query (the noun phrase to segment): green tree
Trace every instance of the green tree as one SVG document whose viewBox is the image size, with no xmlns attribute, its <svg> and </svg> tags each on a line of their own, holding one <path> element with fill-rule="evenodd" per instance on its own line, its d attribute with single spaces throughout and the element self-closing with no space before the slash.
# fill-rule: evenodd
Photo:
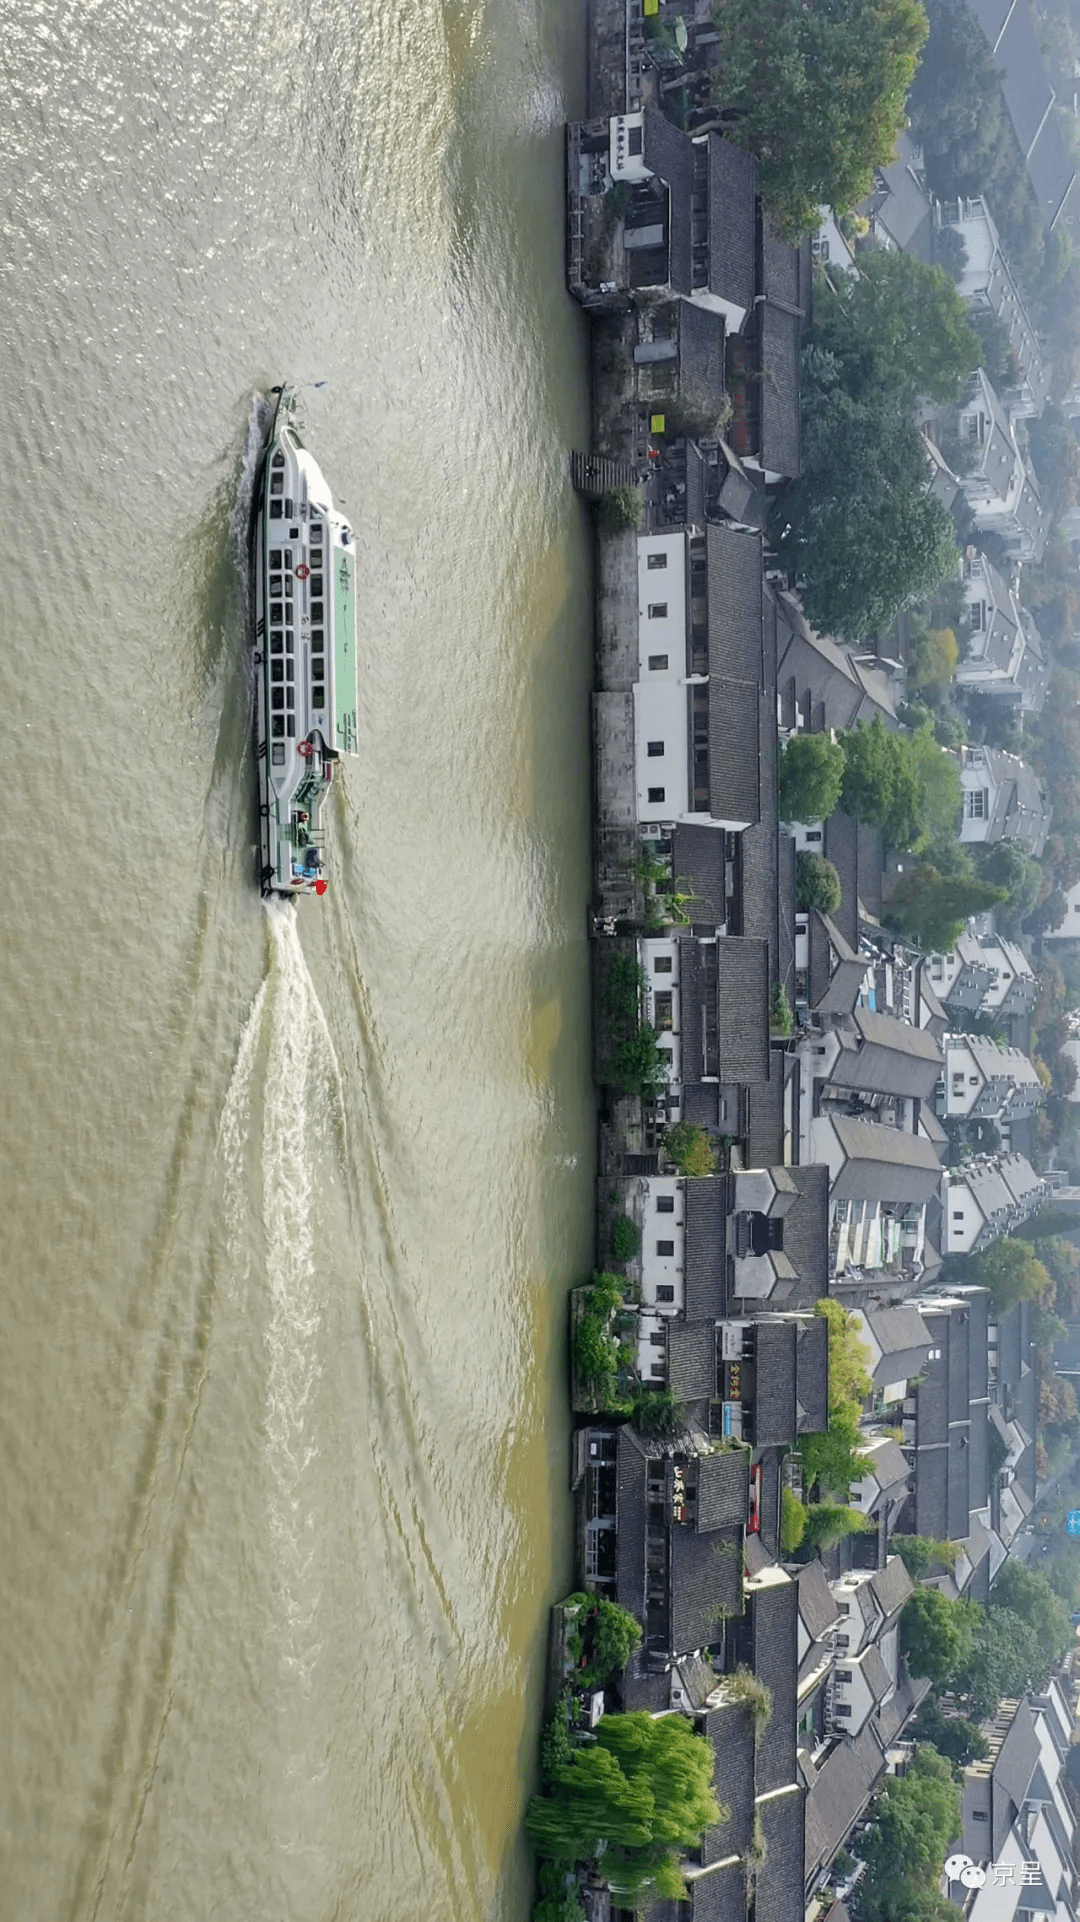
<svg viewBox="0 0 1080 1922">
<path fill-rule="evenodd" d="M 817 1550 L 826 1550 L 853 1534 L 870 1531 L 874 1525 L 871 1519 L 858 1510 L 841 1504 L 824 1502 L 809 1504 L 803 1546 Z"/>
<path fill-rule="evenodd" d="M 845 766 L 844 748 L 827 734 L 798 734 L 791 735 L 781 750 L 779 771 L 779 812 L 782 820 L 812 823 L 827 818 L 837 807 Z"/>
<path fill-rule="evenodd" d="M 937 740 L 932 724 L 925 724 L 910 737 L 912 758 L 917 774 L 922 794 L 922 812 L 926 833 L 931 836 L 957 836 L 962 813 L 963 795 L 959 767 L 952 755 L 943 751 Z"/>
<path fill-rule="evenodd" d="M 993 844 L 977 844 L 971 851 L 973 863 L 979 878 L 1005 890 L 1005 897 L 1000 910 L 1000 918 L 1021 921 L 1034 905 L 1038 896 L 1042 875 L 1041 868 L 1018 842 L 1004 840 Z"/>
<path fill-rule="evenodd" d="M 861 1317 L 832 1298 L 819 1299 L 815 1314 L 828 1323 L 829 1406 L 831 1411 L 838 1411 L 851 1403 L 859 1408 L 870 1392 L 870 1351 L 861 1337 L 864 1327 Z"/>
<path fill-rule="evenodd" d="M 932 1694 L 925 1698 L 909 1732 L 919 1743 L 928 1743 L 957 1768 L 962 1768 L 973 1760 L 982 1759 L 988 1752 L 988 1744 L 978 1728 L 964 1717 L 943 1715 L 936 1697 Z"/>
<path fill-rule="evenodd" d="M 890 396 L 856 399 L 844 389 L 841 373 L 832 356 L 811 345 L 803 354 L 801 395 L 803 411 L 801 478 L 778 493 L 771 512 L 771 533 L 780 555 L 798 578 L 805 611 L 817 629 L 856 641 L 888 630 L 901 609 L 912 599 L 929 596 L 958 563 L 953 521 L 939 501 L 927 492 L 926 446 L 914 424 Z"/>
<path fill-rule="evenodd" d="M 873 1818 L 859 1849 L 868 1869 L 861 1893 L 861 1907 L 867 1922 L 896 1922 L 919 1914 L 932 1915 L 937 1881 L 948 1845 L 960 1828 L 960 1794 L 947 1761 L 931 1746 L 920 1746 L 904 1776 L 887 1776 L 873 1809 Z"/>
<path fill-rule="evenodd" d="M 956 1693 L 969 1701 L 973 1718 L 980 1720 L 992 1713 L 1002 1698 L 1020 1696 L 1028 1689 L 1045 1687 L 1052 1664 L 1040 1648 L 1038 1636 L 1033 1626 L 1007 1608 L 992 1606 L 981 1611 L 969 1654 L 952 1672 L 952 1685 Z"/>
<path fill-rule="evenodd" d="M 933 1569 L 953 1569 L 958 1557 L 958 1545 L 954 1542 L 915 1535 L 898 1535 L 892 1537 L 890 1546 L 899 1555 L 912 1579 L 917 1582 Z"/>
<path fill-rule="evenodd" d="M 922 638 L 916 650 L 913 665 L 914 673 L 909 672 L 909 687 L 917 688 L 946 686 L 954 679 L 959 656 L 956 637 L 951 628 L 930 629 Z"/>
<path fill-rule="evenodd" d="M 842 893 L 839 875 L 834 865 L 823 857 L 806 850 L 800 850 L 796 857 L 796 907 L 804 911 L 817 910 L 831 915 L 840 905 Z"/>
<path fill-rule="evenodd" d="M 900 1622 L 902 1648 L 907 1656 L 910 1672 L 915 1676 L 925 1676 L 936 1684 L 946 1681 L 970 1657 L 975 1623 L 968 1605 L 950 1600 L 936 1589 L 921 1587 L 905 1603 Z"/>
<path fill-rule="evenodd" d="M 905 101 L 927 31 L 926 15 L 914 0 L 832 0 L 830 7 L 808 8 L 793 0 L 726 0 L 713 11 L 720 44 L 714 98 L 727 119 L 726 133 L 759 157 L 759 183 L 766 203 L 789 236 L 816 230 L 821 203 L 847 210 L 870 190 L 874 166 L 887 164 L 904 121 Z"/>
<path fill-rule="evenodd" d="M 959 401 L 968 378 L 979 363 L 981 343 L 972 326 L 967 306 L 944 268 L 926 265 L 911 254 L 885 249 L 860 254 L 858 271 L 824 276 L 815 287 L 813 339 L 835 358 L 847 392 L 857 399 L 891 396 L 908 411 L 922 398 L 944 403 Z"/>
<path fill-rule="evenodd" d="M 648 1783 L 638 1776 L 631 1780 L 624 1773 L 616 1755 L 600 1743 L 572 1750 L 569 1760 L 558 1771 L 549 1794 L 532 1797 L 525 1822 L 539 1854 L 557 1860 L 573 1861 L 594 1855 L 601 1840 L 620 1850 L 641 1850 L 653 1843 L 653 1799 Z"/>
<path fill-rule="evenodd" d="M 922 862 L 902 872 L 885 906 L 883 917 L 887 925 L 898 930 L 927 952 L 946 952 L 954 946 L 969 916 L 985 911 L 1004 898 L 1004 890 L 985 882 L 943 875 L 931 862 Z"/>
<path fill-rule="evenodd" d="M 1073 1629 L 1069 1612 L 1042 1573 L 1010 1556 L 1003 1564 L 991 1590 L 990 1599 L 991 1608 L 999 1606 L 1009 1610 L 1030 1626 L 1036 1635 L 1041 1653 L 1050 1666 L 1056 1665 L 1073 1639 Z"/>
<path fill-rule="evenodd" d="M 999 315 L 991 310 L 974 310 L 971 315 L 972 324 L 979 336 L 981 347 L 981 362 L 995 391 L 1002 395 L 1020 383 L 1021 369 L 1010 336 L 1007 324 Z"/>
<path fill-rule="evenodd" d="M 791 1490 L 785 1487 L 781 1493 L 780 1547 L 785 1555 L 793 1554 L 799 1547 L 805 1534 L 808 1519 L 806 1509 Z"/>
<path fill-rule="evenodd" d="M 927 818 L 925 791 L 914 736 L 888 730 L 879 714 L 869 723 L 860 723 L 842 736 L 845 764 L 841 793 L 841 807 L 851 817 L 881 829 L 890 846 L 909 847 L 923 832 Z M 935 756 L 944 760 L 931 735 L 930 740 Z"/>
<path fill-rule="evenodd" d="M 716 1168 L 716 1156 L 710 1144 L 707 1132 L 703 1127 L 689 1122 L 677 1122 L 669 1129 L 664 1137 L 666 1152 L 682 1175 L 692 1177 L 705 1177 L 714 1173 Z"/>
<path fill-rule="evenodd" d="M 612 533 L 634 530 L 641 525 L 643 506 L 640 490 L 633 486 L 617 485 L 606 490 L 601 498 L 599 510 L 600 525 L 605 532 Z"/>
<path fill-rule="evenodd" d="M 1047 1297 L 1053 1292 L 1050 1276 L 1029 1242 L 1014 1237 L 1002 1237 L 966 1260 L 964 1268 L 967 1281 L 989 1288 L 997 1313 L 1005 1313 L 1022 1299 Z"/>
<path fill-rule="evenodd" d="M 823 1432 L 802 1435 L 798 1443 L 807 1488 L 822 1487 L 846 1498 L 852 1481 L 859 1480 L 870 1459 L 864 1452 L 864 1439 L 859 1426 L 858 1404 L 843 1403 L 830 1410 L 827 1429 Z"/>
<path fill-rule="evenodd" d="M 655 1718 L 645 1712 L 603 1716 L 597 1728 L 597 1744 L 614 1757 L 627 1781 L 646 1788 L 652 1799 L 652 1840 L 687 1847 L 697 1845 L 704 1830 L 721 1820 L 721 1812 L 712 1785 L 714 1758 L 709 1742 L 694 1733 L 689 1723 L 678 1715 Z"/>
</svg>

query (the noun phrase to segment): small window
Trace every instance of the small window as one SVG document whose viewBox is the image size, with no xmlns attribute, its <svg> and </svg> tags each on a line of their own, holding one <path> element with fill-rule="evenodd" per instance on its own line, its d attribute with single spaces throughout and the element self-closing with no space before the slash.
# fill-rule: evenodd
<svg viewBox="0 0 1080 1922">
<path fill-rule="evenodd" d="M 271 603 L 270 610 L 270 618 L 271 626 L 281 626 L 283 619 L 283 613 L 282 604 L 279 600 Z"/>
<path fill-rule="evenodd" d="M 662 1239 L 657 1241 L 656 1246 L 656 1253 L 659 1258 L 670 1258 L 674 1256 L 675 1248 L 674 1240 Z"/>
<path fill-rule="evenodd" d="M 659 758 L 664 756 L 664 741 L 649 741 L 647 745 L 647 753 L 649 758 Z"/>
<path fill-rule="evenodd" d="M 654 1347 L 663 1348 L 666 1344 L 666 1337 L 663 1331 L 652 1331 L 650 1334 L 650 1345 Z"/>
<path fill-rule="evenodd" d="M 280 653 L 283 645 L 283 633 L 279 630 L 271 633 L 270 638 L 270 649 L 272 653 Z"/>
<path fill-rule="evenodd" d="M 291 519 L 295 511 L 295 504 L 292 499 L 286 498 L 284 502 L 284 515 L 286 519 Z M 289 530 L 293 538 L 298 538 L 299 530 Z"/>
<path fill-rule="evenodd" d="M 320 680 L 324 677 L 324 656 L 320 654 L 312 657 L 311 664 L 311 675 L 313 681 Z"/>
<path fill-rule="evenodd" d="M 675 1210 L 675 1200 L 673 1195 L 662 1195 L 657 1198 L 657 1213 L 673 1214 Z"/>
<path fill-rule="evenodd" d="M 650 1377 L 657 1379 L 663 1379 L 666 1375 L 666 1365 L 663 1361 L 658 1363 L 652 1363 L 650 1367 Z"/>
<path fill-rule="evenodd" d="M 271 476 L 271 495 L 283 494 L 284 478 L 283 473 L 276 473 Z"/>
<path fill-rule="evenodd" d="M 671 956 L 659 956 L 654 959 L 653 964 L 653 971 L 657 974 L 670 974 L 673 970 L 673 962 Z"/>
<path fill-rule="evenodd" d="M 648 790 L 648 802 L 651 804 L 660 804 L 664 803 L 666 796 L 666 788 L 662 787 L 650 787 Z"/>
<path fill-rule="evenodd" d="M 279 572 L 282 564 L 280 548 L 271 551 L 269 560 L 269 564 L 271 572 Z"/>
<path fill-rule="evenodd" d="M 667 569 L 668 557 L 666 552 L 649 552 L 647 559 L 647 566 L 649 570 Z"/>
<path fill-rule="evenodd" d="M 627 152 L 629 157 L 641 156 L 643 152 L 643 128 L 638 126 L 627 129 Z"/>
<path fill-rule="evenodd" d="M 292 659 L 288 659 L 285 664 L 286 670 L 285 677 L 287 681 L 292 682 L 295 674 L 295 661 Z"/>
<path fill-rule="evenodd" d="M 271 499 L 269 506 L 269 517 L 272 519 L 280 519 L 282 516 L 282 501 L 275 499 Z"/>
<path fill-rule="evenodd" d="M 988 1821 L 988 1814 L 986 1810 L 976 1809 L 972 1811 L 973 1820 L 984 1823 Z"/>
<path fill-rule="evenodd" d="M 964 1210 L 954 1210 L 952 1214 L 952 1218 L 955 1224 L 957 1222 L 962 1223 L 964 1219 Z"/>
<path fill-rule="evenodd" d="M 311 609 L 311 617 L 313 621 L 323 622 L 324 616 L 324 609 L 322 601 L 312 602 Z"/>
<path fill-rule="evenodd" d="M 323 578 L 321 574 L 313 574 L 311 580 L 310 587 L 310 591 L 313 597 L 321 597 L 323 593 Z"/>
<path fill-rule="evenodd" d="M 648 605 L 648 619 L 666 619 L 668 615 L 668 603 L 654 603 Z"/>
<path fill-rule="evenodd" d="M 674 1285 L 663 1284 L 656 1287 L 656 1298 L 658 1303 L 673 1304 L 675 1297 Z"/>
<path fill-rule="evenodd" d="M 274 743 L 272 749 L 272 761 L 273 765 L 278 766 L 283 765 L 285 760 L 285 749 L 283 743 Z"/>
<path fill-rule="evenodd" d="M 271 705 L 274 710 L 283 710 L 284 706 L 284 689 L 281 687 L 274 687 L 271 691 Z"/>
<path fill-rule="evenodd" d="M 852 1711 L 851 1704 L 839 1704 L 835 1706 L 835 1712 L 838 1717 L 843 1718 L 851 1717 Z"/>
<path fill-rule="evenodd" d="M 845 1669 L 840 1669 L 836 1671 L 836 1678 L 839 1683 L 849 1684 L 852 1679 L 852 1671 Z"/>
<path fill-rule="evenodd" d="M 836 1635 L 836 1645 L 837 1649 L 848 1650 L 850 1643 L 850 1638 L 845 1635 Z"/>
<path fill-rule="evenodd" d="M 295 716 L 290 712 L 286 718 L 286 733 L 288 738 L 295 738 Z"/>
<path fill-rule="evenodd" d="M 842 1600 L 837 1603 L 840 1614 L 845 1615 L 849 1614 L 850 1610 L 850 1606 L 849 1602 Z"/>
<path fill-rule="evenodd" d="M 282 659 L 278 659 L 271 662 L 271 680 L 276 683 L 282 681 L 284 677 L 284 663 Z"/>
<path fill-rule="evenodd" d="M 300 530 L 298 526 L 291 526 L 289 530 L 289 538 L 297 541 L 300 537 Z M 286 502 L 287 509 L 291 503 Z"/>
<path fill-rule="evenodd" d="M 669 664 L 669 656 L 666 654 L 656 654 L 648 656 L 648 666 L 650 671 L 667 671 Z"/>
<path fill-rule="evenodd" d="M 285 575 L 284 588 L 285 598 L 290 601 L 294 595 L 294 583 L 292 574 Z"/>
<path fill-rule="evenodd" d="M 286 570 L 291 570 L 293 562 L 292 549 L 286 548 L 279 550 L 282 556 L 284 566 Z"/>
<path fill-rule="evenodd" d="M 273 455 L 271 466 L 274 468 L 284 468 L 285 464 L 285 455 L 279 448 Z"/>
<path fill-rule="evenodd" d="M 273 737 L 282 737 L 284 734 L 284 716 L 276 714 L 272 716 L 271 725 L 271 729 Z"/>
<path fill-rule="evenodd" d="M 808 843 L 822 843 L 822 831 L 814 829 L 807 832 L 805 838 Z"/>
<path fill-rule="evenodd" d="M 325 699 L 324 688 L 321 684 L 312 687 L 312 704 L 315 709 L 322 709 L 325 705 Z"/>
</svg>

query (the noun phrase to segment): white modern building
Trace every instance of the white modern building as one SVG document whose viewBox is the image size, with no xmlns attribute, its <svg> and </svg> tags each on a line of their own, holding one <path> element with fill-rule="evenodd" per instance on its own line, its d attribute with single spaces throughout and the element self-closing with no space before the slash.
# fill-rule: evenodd
<svg viewBox="0 0 1080 1922">
<path fill-rule="evenodd" d="M 1010 1234 L 1042 1205 L 1045 1194 L 1044 1184 L 1025 1156 L 1016 1154 L 976 1157 L 957 1168 L 946 1170 L 942 1187 L 943 1255 L 971 1255 L 1003 1234 Z"/>
<path fill-rule="evenodd" d="M 938 1091 L 938 1112 L 943 1116 L 960 1119 L 1016 1120 L 1034 1113 L 1042 1099 L 1042 1086 L 1032 1061 L 1019 1049 L 984 1036 L 950 1032 L 944 1039 L 944 1068 Z"/>
<path fill-rule="evenodd" d="M 982 746 L 962 749 L 961 778 L 963 793 L 963 815 L 960 838 L 964 844 L 988 844 L 1003 840 L 1017 840 L 1037 859 L 1043 852 L 1053 809 L 1032 768 L 1018 757 L 1000 749 Z"/>
<path fill-rule="evenodd" d="M 983 554 L 969 552 L 963 563 L 963 581 L 969 628 L 968 651 L 958 663 L 955 678 L 959 686 L 1003 700 L 1023 712 L 1040 711 L 1045 701 L 1050 669 L 1038 628 L 1012 588 Z"/>
</svg>

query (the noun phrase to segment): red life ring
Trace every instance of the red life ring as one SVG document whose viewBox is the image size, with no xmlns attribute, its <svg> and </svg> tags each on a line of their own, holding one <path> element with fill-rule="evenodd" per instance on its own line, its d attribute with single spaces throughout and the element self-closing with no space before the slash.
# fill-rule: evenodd
<svg viewBox="0 0 1080 1922">
<path fill-rule="evenodd" d="M 305 564 L 301 562 L 294 570 L 296 578 L 302 581 L 307 580 L 310 574 L 310 568 Z"/>
<path fill-rule="evenodd" d="M 304 759 L 310 759 L 314 753 L 314 748 L 312 743 L 308 741 L 304 741 L 299 743 L 297 751 Z"/>
</svg>

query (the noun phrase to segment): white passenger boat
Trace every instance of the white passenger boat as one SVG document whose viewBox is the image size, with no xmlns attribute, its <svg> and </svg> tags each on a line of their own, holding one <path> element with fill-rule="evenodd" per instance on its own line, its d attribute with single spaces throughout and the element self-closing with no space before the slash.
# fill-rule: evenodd
<svg viewBox="0 0 1080 1922">
<path fill-rule="evenodd" d="M 325 893 L 327 886 L 322 810 L 340 754 L 357 752 L 356 567 L 352 528 L 335 510 L 332 496 L 319 468 L 299 437 L 294 391 L 286 387 L 278 391 L 254 507 L 254 646 L 260 846 L 259 875 L 262 894 Z"/>
</svg>

